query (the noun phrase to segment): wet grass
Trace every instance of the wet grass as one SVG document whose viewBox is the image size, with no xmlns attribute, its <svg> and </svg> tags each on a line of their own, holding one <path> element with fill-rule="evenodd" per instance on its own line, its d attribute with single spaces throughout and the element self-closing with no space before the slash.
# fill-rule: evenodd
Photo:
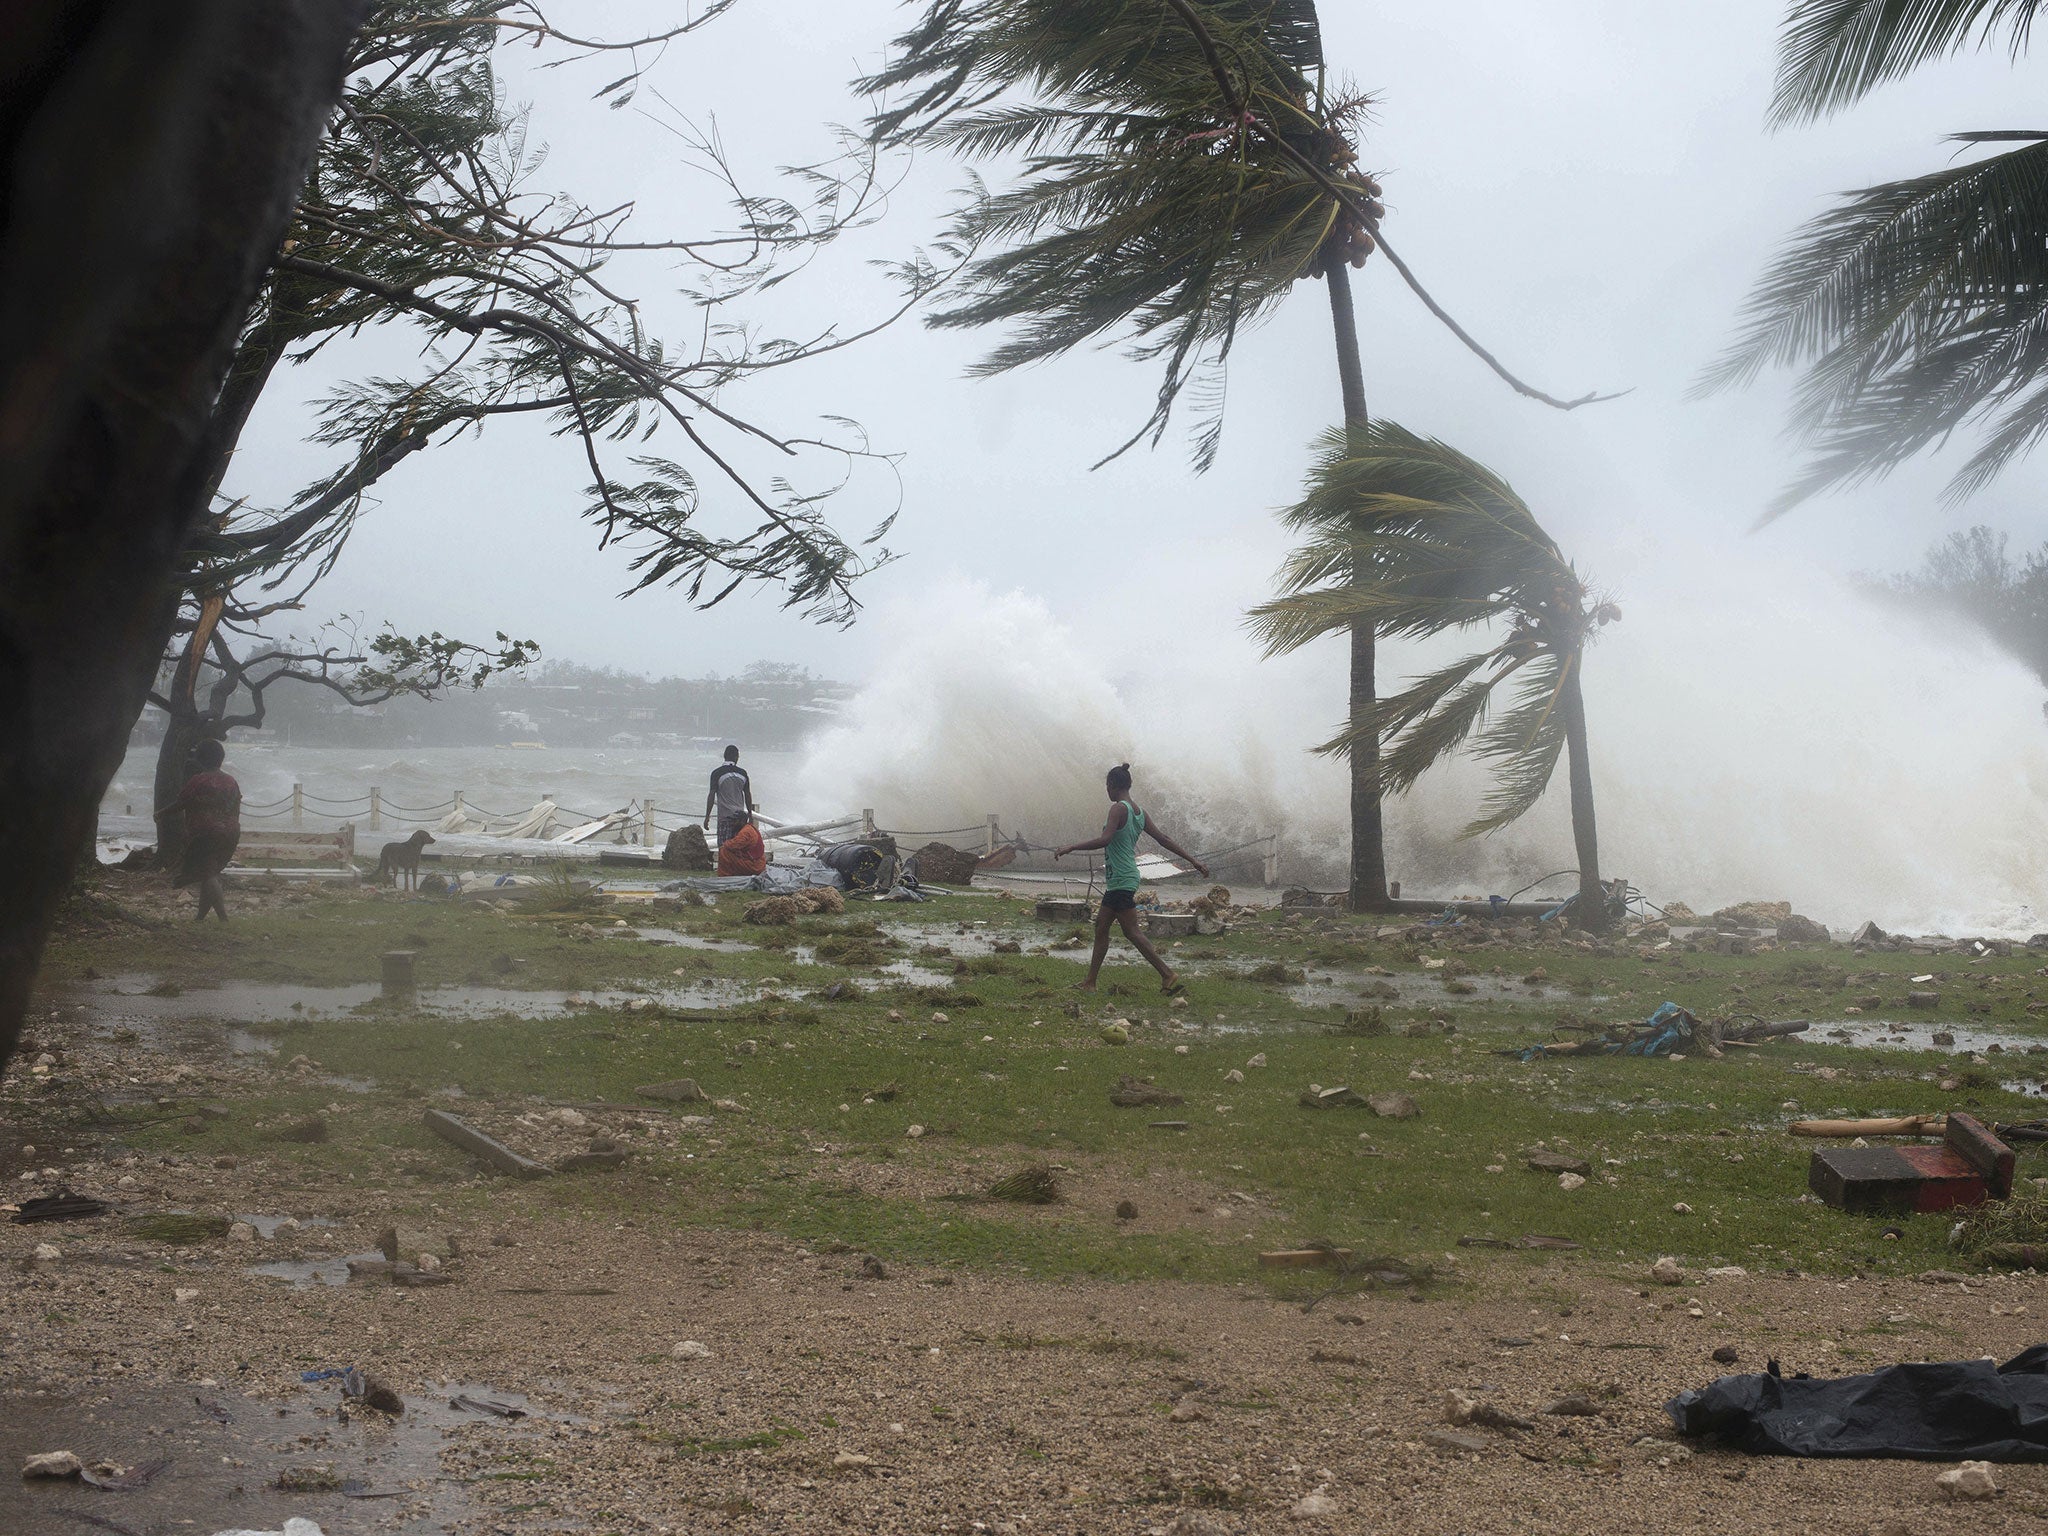
<svg viewBox="0 0 2048 1536">
<path fill-rule="evenodd" d="M 471 1206 L 482 1224 L 510 1197 L 530 1209 L 765 1229 L 907 1262 L 1003 1267 L 1028 1274 L 1246 1279 L 1256 1249 L 1326 1243 L 1458 1269 L 1461 1239 L 1555 1235 L 1581 1243 L 1583 1261 L 1632 1267 L 1667 1252 L 1694 1266 L 1905 1272 L 1952 1262 L 1943 1216 L 1904 1218 L 1902 1239 L 1802 1200 L 1811 1146 L 1783 1135 L 1785 1120 L 1966 1108 L 1986 1119 L 2032 1118 L 2042 1106 L 1999 1085 L 2034 1064 L 2017 1055 L 1973 1067 L 1944 1052 L 1850 1050 L 1816 1036 L 1710 1060 L 1587 1059 L 1525 1063 L 1493 1053 L 1570 1017 L 1640 1018 L 1668 997 L 1700 1013 L 1836 1019 L 1874 995 L 1889 1018 L 1909 988 L 1939 990 L 1941 1005 L 1911 1017 L 2048 1038 L 2030 1004 L 2048 995 L 2033 954 L 1984 961 L 1826 951 L 1749 956 L 1507 947 L 1452 951 L 1441 971 L 1420 966 L 1443 953 L 1344 919 L 1265 916 L 1175 948 L 1191 979 L 1189 1006 L 1167 1007 L 1149 973 L 1120 951 L 1098 996 L 1076 994 L 1073 961 L 1037 951 L 1064 931 L 1033 923 L 1027 903 L 953 897 L 906 912 L 866 909 L 768 931 L 742 922 L 743 901 L 625 913 L 631 922 L 763 946 L 698 949 L 615 936 L 609 919 L 512 917 L 455 903 L 319 900 L 195 937 L 138 933 L 56 946 L 58 975 L 137 970 L 169 979 L 363 980 L 384 948 L 416 948 L 425 984 L 485 973 L 494 985 L 633 989 L 673 977 L 744 982 L 758 998 L 723 1011 L 585 1011 L 537 1019 L 454 1019 L 391 1011 L 273 1023 L 280 1064 L 298 1055 L 377 1087 L 355 1095 L 285 1073 L 221 1121 L 136 1125 L 130 1141 L 205 1156 L 252 1152 L 316 1178 L 374 1181 Z M 557 1179 L 510 1194 L 419 1125 L 419 1110 L 456 1089 L 467 1100 L 633 1101 L 638 1084 L 686 1076 L 744 1107 L 641 1153 L 620 1173 Z M 981 1199 L 991 1179 L 1025 1161 L 1046 1162 L 1082 1194 L 1034 1208 Z M 1422 1113 L 1410 1121 L 1298 1106 L 1310 1084 L 1412 1093 Z M 1511 1003 L 1461 995 L 1439 983 L 1484 976 L 1516 985 L 1540 968 L 1556 993 Z M 1117 1110 L 1108 1092 L 1127 1073 L 1186 1096 L 1184 1109 Z M 1572 1192 L 1519 1155 L 1539 1142 L 1589 1163 L 1589 1184 Z M 1344 1001 L 1368 996 L 1376 966 L 1407 985 L 1365 1034 Z M 317 1111 L 333 1121 L 328 1143 L 280 1143 L 276 1130 Z M 1296 1002 L 1290 980 L 1334 975 L 1334 1005 Z M 882 969 L 910 957 L 946 984 L 910 985 Z M 1332 1283 L 1325 1271 L 1275 1281 L 1303 1292 Z M 1102 1024 L 1127 1019 L 1130 1044 L 1105 1044 Z M 2042 1153 L 2022 1151 L 2021 1177 L 2048 1173 Z M 1144 1219 L 1119 1224 L 1111 1206 L 1132 1199 Z M 499 953 L 525 960 L 510 976 L 489 970 Z M 658 1125 L 678 1111 L 648 1103 L 644 1117 Z M 1006 939 L 1019 953 L 978 953 Z"/>
</svg>

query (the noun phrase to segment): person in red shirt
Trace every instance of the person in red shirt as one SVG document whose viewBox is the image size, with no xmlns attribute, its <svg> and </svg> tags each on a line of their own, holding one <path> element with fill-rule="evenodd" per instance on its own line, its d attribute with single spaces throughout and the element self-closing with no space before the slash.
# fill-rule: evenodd
<svg viewBox="0 0 2048 1536">
<path fill-rule="evenodd" d="M 211 910 L 224 922 L 226 917 L 220 873 L 230 860 L 239 841 L 239 814 L 242 797 L 237 780 L 221 771 L 225 751 L 220 741 L 211 739 L 200 742 L 191 755 L 198 771 L 187 780 L 178 799 L 157 816 L 160 820 L 174 812 L 183 812 L 187 842 L 173 885 L 180 888 L 197 883 L 199 903 L 194 920 L 202 922 Z"/>
<path fill-rule="evenodd" d="M 741 823 L 720 845 L 716 873 L 721 876 L 749 876 L 763 874 L 767 863 L 764 842 L 751 817 L 747 815 Z"/>
</svg>

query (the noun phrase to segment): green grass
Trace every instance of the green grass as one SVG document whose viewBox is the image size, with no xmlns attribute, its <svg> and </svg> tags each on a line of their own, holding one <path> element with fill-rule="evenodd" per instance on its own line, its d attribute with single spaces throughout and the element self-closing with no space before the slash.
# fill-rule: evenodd
<svg viewBox="0 0 2048 1536">
<path fill-rule="evenodd" d="M 204 1126 L 135 1125 L 130 1140 L 205 1156 L 245 1150 L 331 1178 L 372 1177 L 486 1207 L 509 1196 L 418 1124 L 423 1099 L 452 1085 L 471 1098 L 631 1101 L 637 1084 L 686 1075 L 745 1106 L 610 1175 L 557 1179 L 510 1196 L 535 1208 L 764 1229 L 908 1262 L 999 1267 L 1028 1274 L 1246 1279 L 1256 1249 L 1321 1241 L 1426 1262 L 1445 1275 L 1475 1260 L 1458 1238 L 1556 1234 L 1583 1244 L 1583 1260 L 1632 1267 L 1667 1251 L 1694 1265 L 1900 1272 L 1950 1261 L 1942 1216 L 1906 1218 L 1902 1241 L 1880 1242 L 1878 1225 L 1801 1202 L 1811 1146 L 1783 1135 L 1787 1100 L 1809 1115 L 1884 1115 L 1959 1106 L 1988 1119 L 2032 1118 L 2042 1106 L 1998 1085 L 2038 1065 L 2016 1054 L 1974 1069 L 1944 1053 L 1851 1050 L 1812 1036 L 1714 1060 L 1583 1059 L 1526 1064 L 1492 1053 L 1573 1017 L 1640 1018 L 1668 997 L 1698 1012 L 1837 1019 L 1864 996 L 1901 1002 L 1911 976 L 1934 971 L 1943 1002 L 1927 1019 L 2048 1038 L 2028 1004 L 2048 995 L 2031 954 L 1991 960 L 1826 951 L 1756 956 L 1500 948 L 1452 951 L 1449 965 L 1423 973 L 1416 945 L 1345 918 L 1264 917 L 1174 949 L 1189 970 L 1191 1004 L 1173 1010 L 1129 951 L 1116 951 L 1100 995 L 1076 994 L 1074 961 L 1033 952 L 1063 932 L 1031 921 L 1028 903 L 959 897 L 871 920 L 870 909 L 766 931 L 741 922 L 742 902 L 624 912 L 630 921 L 765 946 L 693 949 L 578 931 L 584 920 L 500 915 L 463 904 L 318 898 L 226 928 L 58 941 L 55 976 L 143 972 L 190 988 L 237 978 L 317 983 L 374 978 L 381 950 L 416 948 L 423 983 L 480 975 L 494 986 L 631 989 L 715 979 L 769 995 L 718 1011 L 583 1011 L 535 1019 L 460 1019 L 377 1009 L 269 1024 L 282 1061 L 303 1052 L 328 1072 L 375 1080 L 317 1145 L 276 1142 L 276 1129 L 333 1101 L 333 1088 L 286 1077 Z M 1061 1164 L 1091 1193 L 1034 1209 L 973 1198 L 1023 1160 Z M 1412 1092 L 1423 1110 L 1413 1121 L 1297 1106 L 1308 1084 Z M 1539 1140 L 1591 1162 L 1592 1181 L 1574 1193 L 1523 1167 L 1519 1153 Z M 1107 1093 L 1128 1072 L 1186 1095 L 1180 1111 L 1115 1110 Z M 821 996 L 833 983 L 884 980 L 877 967 L 910 957 L 946 982 Z M 864 1193 L 853 1173 L 884 1162 L 907 1168 L 925 1197 Z M 1385 1034 L 1343 1023 L 1369 990 L 1420 981 L 1380 1006 Z M 959 921 L 1023 953 L 953 956 Z M 1508 999 L 1447 990 L 1443 982 L 1510 982 Z M 1518 979 L 1541 967 L 1561 995 L 1534 1001 Z M 1304 1291 L 1329 1285 L 1327 1273 L 1293 1272 L 1272 1283 Z M 1283 976 L 1340 979 L 1299 1002 Z M 1127 1195 L 1147 1219 L 1120 1226 L 1108 1208 Z M 1228 1221 L 1208 1211 L 1231 1191 L 1251 1196 Z M 1105 1044 L 1102 1023 L 1129 1019 L 1130 1045 Z M 2043 1171 L 2041 1153 L 2022 1151 L 2022 1178 Z M 1184 1134 L 1148 1128 L 1167 1116 L 1191 1122 Z M 499 953 L 525 960 L 508 975 L 490 969 Z"/>
</svg>

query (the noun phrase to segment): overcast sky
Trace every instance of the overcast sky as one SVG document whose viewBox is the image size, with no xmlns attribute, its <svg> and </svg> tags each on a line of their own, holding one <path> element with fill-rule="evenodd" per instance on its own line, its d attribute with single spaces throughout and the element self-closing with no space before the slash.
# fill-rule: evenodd
<svg viewBox="0 0 2048 1536">
<path fill-rule="evenodd" d="M 1512 395 L 1428 316 L 1383 262 L 1369 263 L 1358 289 L 1372 409 L 1458 444 L 1511 477 L 1568 549 L 1643 620 L 1681 588 L 1701 593 L 1764 568 L 1823 577 L 1908 563 L 1947 529 L 1987 520 L 2026 545 L 2042 541 L 2041 463 L 2021 467 L 1960 512 L 1937 505 L 1943 462 L 1807 508 L 1759 535 L 1748 528 L 1796 461 L 1780 436 L 1782 385 L 1694 404 L 1685 387 L 1730 335 L 1739 302 L 1777 241 L 1842 189 L 1942 164 L 1946 131 L 2031 123 L 2039 66 L 1973 56 L 1936 66 L 1824 126 L 1768 135 L 1763 127 L 1782 0 L 1729 0 L 1707 9 L 1613 0 L 1381 0 L 1323 6 L 1329 60 L 1381 100 L 1362 160 L 1384 177 L 1390 234 L 1436 296 L 1509 365 L 1557 395 L 1627 387 L 1627 398 L 1564 415 Z M 1311 438 L 1339 414 L 1324 286 L 1309 281 L 1235 353 L 1224 454 L 1207 476 L 1191 474 L 1183 435 L 1092 474 L 1087 466 L 1144 418 L 1156 374 L 1109 351 L 989 382 L 963 379 L 964 367 L 995 338 L 905 326 L 814 365 L 765 378 L 726 403 L 786 434 L 814 430 L 823 413 L 851 416 L 901 462 L 901 516 L 888 542 L 903 558 L 862 587 L 872 617 L 915 615 L 924 594 L 965 580 L 1038 598 L 1089 649 L 1189 636 L 1235 648 L 1241 612 L 1264 595 L 1284 546 L 1271 514 L 1299 484 Z M 660 674 L 728 671 L 766 657 L 857 680 L 876 667 L 886 623 L 818 630 L 757 595 L 703 615 L 670 592 L 619 600 L 625 567 L 576 516 L 588 476 L 572 447 L 518 422 L 414 460 L 386 481 L 315 607 L 471 636 L 507 627 L 557 656 Z M 911 12 L 879 0 L 743 0 L 734 13 L 668 51 L 648 80 L 675 109 L 717 125 L 741 169 L 763 184 L 775 165 L 828 152 L 828 124 L 861 117 L 846 81 L 875 64 Z M 597 205 L 635 198 L 641 237 L 712 228 L 722 217 L 712 188 L 686 167 L 652 94 L 624 113 L 588 101 L 611 61 L 540 74 L 512 53 L 503 79 L 551 156 L 534 181 Z M 912 167 L 882 223 L 827 255 L 752 313 L 771 331 L 856 327 L 886 310 L 891 295 L 867 264 L 930 241 L 962 172 L 934 159 Z M 330 460 L 303 444 L 306 399 L 331 380 L 407 361 L 375 338 L 279 378 L 252 427 L 228 490 L 274 504 L 322 472 Z M 685 334 L 692 318 L 673 271 L 645 262 L 631 273 L 655 323 Z M 620 33 L 669 12 L 668 5 L 577 5 L 577 26 Z M 836 514 L 850 532 L 896 501 L 894 482 L 871 475 Z"/>
</svg>

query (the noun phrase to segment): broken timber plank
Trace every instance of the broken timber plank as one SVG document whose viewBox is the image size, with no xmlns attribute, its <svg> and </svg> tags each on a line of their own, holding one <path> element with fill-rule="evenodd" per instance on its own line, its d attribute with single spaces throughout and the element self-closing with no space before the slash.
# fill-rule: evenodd
<svg viewBox="0 0 2048 1536">
<path fill-rule="evenodd" d="M 1347 1248 L 1323 1249 L 1324 1248 L 1263 1252 L 1258 1255 L 1258 1263 L 1264 1267 L 1288 1268 L 1309 1267 L 1329 1267 L 1348 1262 L 1352 1256 L 1352 1250 Z"/>
<path fill-rule="evenodd" d="M 1945 1117 L 1941 1114 L 1919 1114 L 1892 1118 L 1833 1120 L 1805 1120 L 1792 1122 L 1788 1127 L 1789 1133 L 1797 1136 L 1819 1138 L 1882 1135 L 1938 1135 L 1943 1133 Z"/>
<path fill-rule="evenodd" d="M 507 1174 L 528 1179 L 549 1176 L 553 1171 L 545 1165 L 522 1155 L 459 1119 L 440 1110 L 427 1110 L 422 1118 L 425 1126 L 439 1136 Z"/>
</svg>

